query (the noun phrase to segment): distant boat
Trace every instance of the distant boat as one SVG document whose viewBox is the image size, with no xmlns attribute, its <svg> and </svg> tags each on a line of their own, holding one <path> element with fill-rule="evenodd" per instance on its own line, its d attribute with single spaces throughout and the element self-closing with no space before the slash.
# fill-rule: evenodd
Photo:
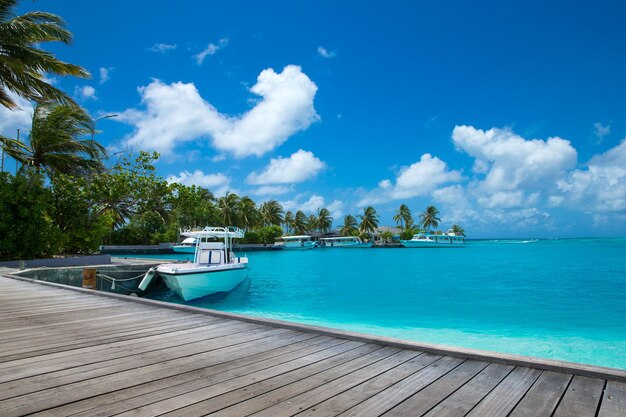
<svg viewBox="0 0 626 417">
<path fill-rule="evenodd" d="M 311 236 L 305 235 L 299 235 L 297 236 L 284 236 L 278 239 L 275 243 L 272 249 L 289 250 L 302 250 L 313 249 L 316 243 L 311 240 Z"/>
<path fill-rule="evenodd" d="M 162 264 L 150 270 L 139 285 L 140 290 L 145 290 L 156 275 L 161 276 L 168 288 L 186 301 L 217 293 L 230 292 L 248 277 L 249 270 L 247 257 L 238 257 L 232 252 L 233 238 L 244 238 L 244 231 L 237 228 L 207 227 L 202 230 L 183 232 L 184 236 L 196 239 L 194 263 L 182 263 Z M 223 241 L 215 241 L 215 239 L 223 239 Z"/>
<path fill-rule="evenodd" d="M 445 234 L 423 233 L 415 234 L 411 240 L 401 240 L 401 243 L 408 248 L 425 248 L 448 247 L 461 247 L 465 246 L 465 237 L 458 235 L 451 230 L 450 230 Z"/>
<path fill-rule="evenodd" d="M 195 253 L 196 245 L 196 238 L 190 237 L 185 239 L 180 243 L 181 244 L 171 246 L 173 251 L 177 253 L 191 253 L 191 254 Z"/>
<path fill-rule="evenodd" d="M 337 237 L 321 238 L 319 247 L 322 248 L 370 248 L 373 244 L 371 242 L 365 243 L 358 237 L 352 236 L 345 236 L 343 237 Z"/>
</svg>

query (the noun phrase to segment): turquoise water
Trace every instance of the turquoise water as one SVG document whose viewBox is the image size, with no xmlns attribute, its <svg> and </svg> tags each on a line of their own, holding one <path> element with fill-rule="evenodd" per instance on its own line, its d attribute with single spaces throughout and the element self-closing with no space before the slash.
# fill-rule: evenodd
<svg viewBox="0 0 626 417">
<path fill-rule="evenodd" d="M 372 249 L 259 252 L 249 253 L 252 280 L 226 297 L 208 297 L 187 303 L 194 306 L 349 330 L 410 340 L 593 364 L 626 369 L 626 239 L 566 239 L 562 240 L 526 240 L 472 241 L 465 248 L 409 249 Z M 174 302 L 183 302 L 170 294 L 162 293 L 152 296 Z"/>
</svg>

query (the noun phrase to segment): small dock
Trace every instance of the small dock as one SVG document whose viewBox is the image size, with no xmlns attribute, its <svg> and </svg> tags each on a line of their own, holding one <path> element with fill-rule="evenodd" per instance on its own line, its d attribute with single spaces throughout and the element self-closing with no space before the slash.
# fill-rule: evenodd
<svg viewBox="0 0 626 417">
<path fill-rule="evenodd" d="M 206 416 L 395 416 L 626 416 L 626 371 L 518 357 L 452 349 L 258 319 L 92 291 L 37 283 L 0 276 L 0 415 L 5 417 L 22 415 L 51 416 Z"/>
</svg>

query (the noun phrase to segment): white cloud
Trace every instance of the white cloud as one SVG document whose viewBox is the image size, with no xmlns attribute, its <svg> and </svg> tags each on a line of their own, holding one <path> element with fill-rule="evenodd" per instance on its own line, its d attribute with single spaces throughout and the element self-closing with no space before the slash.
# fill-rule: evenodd
<svg viewBox="0 0 626 417">
<path fill-rule="evenodd" d="M 175 50 L 178 46 L 175 44 L 157 43 L 148 48 L 149 51 L 163 54 L 169 51 Z"/>
<path fill-rule="evenodd" d="M 397 176 L 394 185 L 391 180 L 386 179 L 379 182 L 379 187 L 369 193 L 356 204 L 360 206 L 364 206 L 377 203 L 428 195 L 438 187 L 446 183 L 459 181 L 463 178 L 458 171 L 453 170 L 449 170 L 446 163 L 440 159 L 429 154 L 423 154 L 419 161 L 412 164 L 410 166 L 401 168 Z"/>
<path fill-rule="evenodd" d="M 285 211 L 290 211 L 295 212 L 300 210 L 307 214 L 317 213 L 317 209 L 324 207 L 325 200 L 322 196 L 314 194 L 309 199 L 305 201 L 301 201 L 301 196 L 296 196 L 296 198 L 291 200 L 281 201 L 279 202 Z"/>
<path fill-rule="evenodd" d="M 617 214 L 626 212 L 626 138 L 620 144 L 604 153 L 594 156 L 588 163 L 586 169 L 578 169 L 570 172 L 568 176 L 558 182 L 558 192 L 551 196 L 550 202 L 554 205 L 561 205 L 590 212 L 612 212 Z"/>
<path fill-rule="evenodd" d="M 18 108 L 14 110 L 11 110 L 3 106 L 0 106 L 0 134 L 6 137 L 12 138 L 16 138 L 17 133 L 17 129 L 21 129 L 21 135 L 25 134 L 26 130 L 30 130 L 32 122 L 32 118 L 34 107 L 32 103 L 25 99 L 9 91 L 8 93 L 10 98 L 17 104 Z"/>
<path fill-rule="evenodd" d="M 80 100 L 86 101 L 87 100 L 98 100 L 98 98 L 96 94 L 96 90 L 94 87 L 90 86 L 86 86 L 80 87 L 76 86 L 75 89 L 75 96 Z"/>
<path fill-rule="evenodd" d="M 144 87 L 138 88 L 146 110 L 129 109 L 123 112 L 118 119 L 134 125 L 137 130 L 125 139 L 128 145 L 156 150 L 168 156 L 177 144 L 203 138 L 210 139 L 214 147 L 220 151 L 229 152 L 239 158 L 253 155 L 260 156 L 282 144 L 292 135 L 308 128 L 311 124 L 319 119 L 313 104 L 317 87 L 298 66 L 291 65 L 284 68 L 280 74 L 271 69 L 263 70 L 257 78 L 257 82 L 249 91 L 260 96 L 261 100 L 250 111 L 238 116 L 228 116 L 220 113 L 200 96 L 194 84 L 178 82 L 167 85 L 157 80 Z"/>
<path fill-rule="evenodd" d="M 473 170 L 477 174 L 486 174 L 484 179 L 477 181 L 474 185 L 486 192 L 492 192 L 509 190 L 513 191 L 519 188 L 532 188 L 543 187 L 549 184 L 553 185 L 567 170 L 575 167 L 577 158 L 576 150 L 571 146 L 569 141 L 556 137 L 549 138 L 545 141 L 537 139 L 527 140 L 506 129 L 493 128 L 485 131 L 469 126 L 456 126 L 453 131 L 452 138 L 456 147 L 476 159 Z"/>
<path fill-rule="evenodd" d="M 596 142 L 597 144 L 601 143 L 603 139 L 606 135 L 610 134 L 610 128 L 611 128 L 610 124 L 604 127 L 601 123 L 597 122 L 595 123 L 594 124 L 594 134 L 596 138 Z"/>
<path fill-rule="evenodd" d="M 391 188 L 392 184 L 390 180 L 388 179 L 384 179 L 379 182 L 378 186 L 383 189 L 387 190 L 387 189 Z"/>
<path fill-rule="evenodd" d="M 197 54 L 192 56 L 193 59 L 195 59 L 198 65 L 202 65 L 204 59 L 208 56 L 214 55 L 219 50 L 227 45 L 230 40 L 226 38 L 221 38 L 217 44 L 209 43 L 207 47 L 204 50 Z"/>
<path fill-rule="evenodd" d="M 292 186 L 272 185 L 266 185 L 260 187 L 252 192 L 254 195 L 261 196 L 280 195 L 285 194 L 293 190 Z"/>
<path fill-rule="evenodd" d="M 287 158 L 280 157 L 276 158 L 272 158 L 268 166 L 260 173 L 253 172 L 248 175 L 247 180 L 248 183 L 257 185 L 299 183 L 315 177 L 319 172 L 325 168 L 326 164 L 319 159 L 311 152 L 300 149 Z"/>
<path fill-rule="evenodd" d="M 325 48 L 321 46 L 320 45 L 317 49 L 318 54 L 323 57 L 326 58 L 332 58 L 336 56 L 336 54 L 334 51 L 330 51 Z"/>
<path fill-rule="evenodd" d="M 334 200 L 329 204 L 328 204 L 327 208 L 330 212 L 334 222 L 341 219 L 345 212 L 344 207 L 345 206 L 343 201 L 338 200 Z"/>
<path fill-rule="evenodd" d="M 99 70 L 99 75 L 100 77 L 99 84 L 103 84 L 109 80 L 110 78 L 110 74 L 114 69 L 114 67 L 101 67 Z"/>
<path fill-rule="evenodd" d="M 179 183 L 188 186 L 195 185 L 211 190 L 216 197 L 225 195 L 227 191 L 230 191 L 231 178 L 226 175 L 221 173 L 207 174 L 200 170 L 193 171 L 195 172 L 184 171 L 180 172 L 178 176 L 172 175 L 167 178 L 167 183 Z"/>
</svg>

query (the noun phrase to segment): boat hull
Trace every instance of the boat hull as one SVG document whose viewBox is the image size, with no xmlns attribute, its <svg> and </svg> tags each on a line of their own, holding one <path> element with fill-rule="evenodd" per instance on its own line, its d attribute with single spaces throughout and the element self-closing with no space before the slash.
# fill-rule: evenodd
<svg viewBox="0 0 626 417">
<path fill-rule="evenodd" d="M 407 248 L 442 248 L 449 247 L 447 248 L 456 247 L 464 247 L 466 243 L 453 243 L 445 242 L 425 241 L 421 242 L 419 241 L 405 240 L 401 240 L 402 245 Z"/>
<path fill-rule="evenodd" d="M 157 270 L 168 288 L 186 301 L 218 293 L 223 293 L 231 291 L 235 288 L 248 277 L 249 271 L 248 267 L 244 264 L 240 265 L 235 265 L 228 268 L 198 268 L 186 271 L 183 269 L 175 272 L 158 269 Z"/>
<path fill-rule="evenodd" d="M 345 244 L 340 244 L 328 245 L 320 246 L 320 248 L 329 249 L 352 249 L 367 248 L 371 248 L 373 243 L 369 242 L 367 243 Z"/>
<path fill-rule="evenodd" d="M 290 242 L 286 243 L 283 245 L 278 245 L 276 246 L 283 247 L 279 249 L 292 251 L 293 250 L 305 250 L 314 249 L 315 247 L 315 242 L 309 241 L 305 241 L 307 242 Z"/>
<path fill-rule="evenodd" d="M 173 247 L 172 245 L 172 249 L 175 253 L 179 253 L 194 254 L 195 252 L 195 246 L 186 246 L 174 245 Z"/>
</svg>

